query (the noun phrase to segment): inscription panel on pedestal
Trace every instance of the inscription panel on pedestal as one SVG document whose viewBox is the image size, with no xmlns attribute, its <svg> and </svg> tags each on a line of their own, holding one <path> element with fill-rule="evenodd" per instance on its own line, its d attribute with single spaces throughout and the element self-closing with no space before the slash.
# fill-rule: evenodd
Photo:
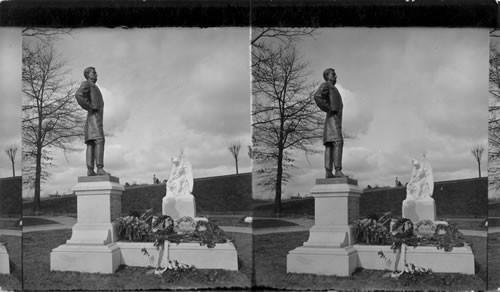
<svg viewBox="0 0 500 292">
<path fill-rule="evenodd" d="M 359 215 L 359 197 L 355 196 L 357 197 L 349 197 L 348 200 L 348 224 L 352 224 L 354 221 L 358 219 Z"/>
<path fill-rule="evenodd" d="M 117 194 L 112 194 L 110 197 L 110 216 L 111 216 L 110 220 L 112 221 L 121 216 L 121 195 Z"/>
</svg>

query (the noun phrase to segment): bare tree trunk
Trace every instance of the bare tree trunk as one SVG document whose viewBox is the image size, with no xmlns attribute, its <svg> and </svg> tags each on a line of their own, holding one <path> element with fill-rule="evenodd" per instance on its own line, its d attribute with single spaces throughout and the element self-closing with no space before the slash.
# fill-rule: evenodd
<svg viewBox="0 0 500 292">
<path fill-rule="evenodd" d="M 238 165 L 238 159 L 237 156 L 235 160 L 236 168 L 236 174 L 239 174 Z"/>
<path fill-rule="evenodd" d="M 283 148 L 279 146 L 278 153 L 277 174 L 276 178 L 275 195 L 275 207 L 274 209 L 275 215 L 279 217 L 281 212 L 281 201 L 282 189 L 283 167 Z"/>
<path fill-rule="evenodd" d="M 13 177 L 15 177 L 15 169 L 14 160 L 15 159 L 11 158 L 12 169 Z"/>
<path fill-rule="evenodd" d="M 481 164 L 479 160 L 478 159 L 478 164 L 479 178 L 481 178 Z"/>
<path fill-rule="evenodd" d="M 36 162 L 35 179 L 34 198 L 34 202 L 33 209 L 35 213 L 35 215 L 39 215 L 40 211 L 40 203 L 41 181 L 41 169 L 42 151 L 42 147 L 39 145 L 37 145 Z"/>
</svg>

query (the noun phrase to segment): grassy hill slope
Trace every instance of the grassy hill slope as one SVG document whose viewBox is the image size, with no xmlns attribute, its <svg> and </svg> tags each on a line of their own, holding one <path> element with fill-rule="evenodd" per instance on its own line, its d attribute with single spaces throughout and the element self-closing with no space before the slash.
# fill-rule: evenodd
<svg viewBox="0 0 500 292">
<path fill-rule="evenodd" d="M 0 178 L 0 217 L 20 217 L 22 213 L 22 179 L 19 175 L 18 177 L 14 177 Z"/>
<path fill-rule="evenodd" d="M 194 182 L 193 193 L 196 199 L 196 208 L 198 214 L 237 213 L 250 213 L 253 204 L 251 188 L 251 173 L 244 173 L 245 174 L 219 176 L 195 179 Z M 122 195 L 122 214 L 127 214 L 131 211 L 136 211 L 141 212 L 146 209 L 152 208 L 156 211 L 161 212 L 162 204 L 162 199 L 165 195 L 167 186 L 163 183 L 159 184 L 127 187 Z M 76 196 L 68 196 L 64 197 L 43 199 L 41 205 L 42 214 L 77 214 L 77 205 Z M 26 202 L 23 204 L 24 214 L 29 215 L 33 206 L 33 202 Z"/>
<path fill-rule="evenodd" d="M 433 196 L 436 204 L 436 212 L 438 217 L 472 217 L 485 218 L 488 214 L 487 183 L 487 178 L 475 178 L 473 179 L 468 179 L 438 182 L 435 183 Z M 360 195 L 360 216 L 365 216 L 372 213 L 377 213 L 391 211 L 394 215 L 401 216 L 402 210 L 402 202 L 406 197 L 406 187 L 394 187 L 389 188 L 366 190 Z M 314 216 L 314 198 L 304 198 L 306 199 L 283 201 L 282 206 L 283 210 L 282 215 L 296 215 L 300 216 L 305 214 Z M 272 216 L 273 204 L 258 206 L 254 211 L 254 215 L 267 216 Z"/>
</svg>

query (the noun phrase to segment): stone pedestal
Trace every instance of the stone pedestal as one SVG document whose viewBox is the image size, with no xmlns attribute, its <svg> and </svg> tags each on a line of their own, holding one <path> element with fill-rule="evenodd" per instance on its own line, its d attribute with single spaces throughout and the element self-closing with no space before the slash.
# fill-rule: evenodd
<svg viewBox="0 0 500 292">
<path fill-rule="evenodd" d="M 193 195 L 189 194 L 190 195 L 185 195 L 177 197 L 171 196 L 165 196 L 162 200 L 162 214 L 167 215 L 171 217 L 175 220 L 187 216 L 195 219 L 196 210 L 195 199 Z"/>
<path fill-rule="evenodd" d="M 438 249 L 434 246 L 420 246 L 415 248 L 408 246 L 406 250 L 406 262 L 421 267 L 430 269 L 434 272 L 439 273 L 457 273 L 475 275 L 474 256 L 470 247 L 471 246 L 455 247 L 449 252 L 442 249 Z M 360 268 L 374 270 L 392 270 L 396 261 L 396 253 L 392 250 L 390 246 L 374 245 L 367 245 L 355 244 L 354 247 L 356 249 L 358 258 L 358 265 Z M 403 261 L 401 256 L 399 260 L 398 268 L 401 269 Z M 381 257 L 380 253 L 384 253 L 385 259 Z"/>
<path fill-rule="evenodd" d="M 415 223 L 421 220 L 428 220 L 435 221 L 436 211 L 434 199 L 430 198 L 425 200 L 404 200 L 402 206 L 402 217 L 409 219 L 414 223 Z"/>
<path fill-rule="evenodd" d="M 73 189 L 77 197 L 77 204 L 78 218 L 77 222 L 73 227 L 72 237 L 64 244 L 52 250 L 50 264 L 51 270 L 108 273 L 113 273 L 118 267 L 120 263 L 120 258 L 119 247 L 116 245 L 117 237 L 113 227 L 112 221 L 121 215 L 121 195 L 124 189 L 119 183 L 119 179 L 112 176 L 94 176 L 90 177 L 78 177 L 78 183 Z"/>
<path fill-rule="evenodd" d="M 312 189 L 311 193 L 315 199 L 315 224 L 310 230 L 309 239 L 302 246 L 290 251 L 287 257 L 287 272 L 292 273 L 303 273 L 344 276 L 350 276 L 357 266 L 357 251 L 351 246 L 355 243 L 351 225 L 359 216 L 359 198 L 362 191 L 357 185 L 357 181 L 347 178 L 333 178 L 331 179 L 317 179 L 316 184 Z"/>
<path fill-rule="evenodd" d="M 0 243 L 0 274 L 10 274 L 10 270 L 9 257 L 7 250 L 4 244 L 2 243 Z"/>
<path fill-rule="evenodd" d="M 202 246 L 198 243 L 166 243 L 161 266 L 165 266 L 168 260 L 174 261 L 175 260 L 183 264 L 192 265 L 199 269 L 220 269 L 238 271 L 238 258 L 236 248 L 231 242 L 217 244 L 212 249 L 206 246 Z M 159 251 L 154 247 L 152 242 L 142 243 L 144 242 L 125 242 L 121 241 L 116 244 L 119 246 L 121 255 L 121 264 L 130 266 L 149 267 L 155 267 L 158 261 Z M 146 249 L 151 257 L 145 256 L 141 249 Z"/>
</svg>

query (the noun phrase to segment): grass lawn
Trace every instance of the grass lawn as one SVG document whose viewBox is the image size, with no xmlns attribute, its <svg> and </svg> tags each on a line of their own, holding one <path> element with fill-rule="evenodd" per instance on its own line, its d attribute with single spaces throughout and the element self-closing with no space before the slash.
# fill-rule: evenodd
<svg viewBox="0 0 500 292">
<path fill-rule="evenodd" d="M 24 290 L 68 290 L 72 289 L 97 290 L 111 290 L 115 291 L 125 289 L 162 289 L 236 287 L 250 287 L 252 277 L 252 240 L 251 235 L 238 233 L 227 233 L 227 235 L 234 239 L 238 254 L 240 268 L 239 271 L 207 270 L 199 270 L 176 273 L 172 271 L 167 271 L 161 276 L 148 274 L 151 269 L 145 268 L 121 266 L 115 274 L 98 274 L 71 272 L 50 272 L 50 251 L 71 237 L 71 229 L 50 231 L 25 233 L 23 238 Z"/>
<path fill-rule="evenodd" d="M 247 227 L 252 227 L 249 224 L 242 222 L 242 218 L 246 216 L 236 217 L 219 217 L 215 215 L 214 216 L 208 215 L 208 218 L 219 226 L 228 226 Z"/>
<path fill-rule="evenodd" d="M 209 216 L 210 220 L 214 221 L 218 226 L 229 226 L 246 227 L 250 227 L 254 229 L 281 227 L 298 226 L 295 223 L 283 220 L 275 219 L 265 219 L 253 218 L 252 224 L 242 222 L 241 218 L 233 217 L 225 217 Z"/>
<path fill-rule="evenodd" d="M 489 218 L 488 221 L 488 226 L 491 227 L 500 227 L 500 218 Z"/>
<path fill-rule="evenodd" d="M 10 262 L 11 262 L 10 269 L 10 275 L 6 275 L 0 274 L 0 285 L 1 289 L 8 290 L 22 290 L 22 263 L 21 252 L 22 238 L 19 236 L 12 236 L 2 235 L 0 237 L 0 241 L 6 243 L 6 247 L 9 254 Z"/>
<path fill-rule="evenodd" d="M 55 221 L 42 218 L 30 217 L 24 217 L 23 220 L 23 226 L 35 226 L 40 225 L 57 224 L 61 224 Z"/>
<path fill-rule="evenodd" d="M 500 233 L 493 233 L 488 235 L 488 289 L 496 289 L 500 287 Z"/>
<path fill-rule="evenodd" d="M 500 201 L 492 201 L 488 202 L 488 216 L 491 217 L 500 217 Z"/>
<path fill-rule="evenodd" d="M 0 229 L 15 230 L 21 230 L 21 226 L 17 224 L 19 220 L 18 218 L 11 218 L 7 219 L 5 218 L 1 218 L 0 221 Z"/>
<path fill-rule="evenodd" d="M 254 248 L 255 282 L 258 287 L 276 288 L 281 289 L 285 288 L 292 289 L 337 289 L 352 290 L 367 289 L 390 290 L 398 289 L 413 290 L 447 290 L 452 291 L 478 289 L 484 290 L 486 281 L 486 239 L 479 237 L 467 237 L 467 240 L 472 242 L 473 250 L 477 263 L 477 275 L 441 274 L 436 273 L 428 275 L 417 276 L 414 280 L 405 275 L 398 279 L 388 278 L 383 278 L 384 271 L 366 270 L 358 270 L 350 277 L 325 276 L 301 274 L 286 274 L 286 256 L 289 251 L 301 245 L 308 239 L 308 232 L 290 232 L 265 235 L 254 235 Z"/>
<path fill-rule="evenodd" d="M 487 218 L 481 219 L 476 219 L 472 220 L 462 219 L 456 218 L 458 219 L 451 219 L 451 218 L 447 220 L 447 221 L 452 224 L 457 225 L 455 226 L 459 229 L 470 230 L 482 231 L 486 231 L 489 229 L 483 224 L 485 219 Z"/>
</svg>

